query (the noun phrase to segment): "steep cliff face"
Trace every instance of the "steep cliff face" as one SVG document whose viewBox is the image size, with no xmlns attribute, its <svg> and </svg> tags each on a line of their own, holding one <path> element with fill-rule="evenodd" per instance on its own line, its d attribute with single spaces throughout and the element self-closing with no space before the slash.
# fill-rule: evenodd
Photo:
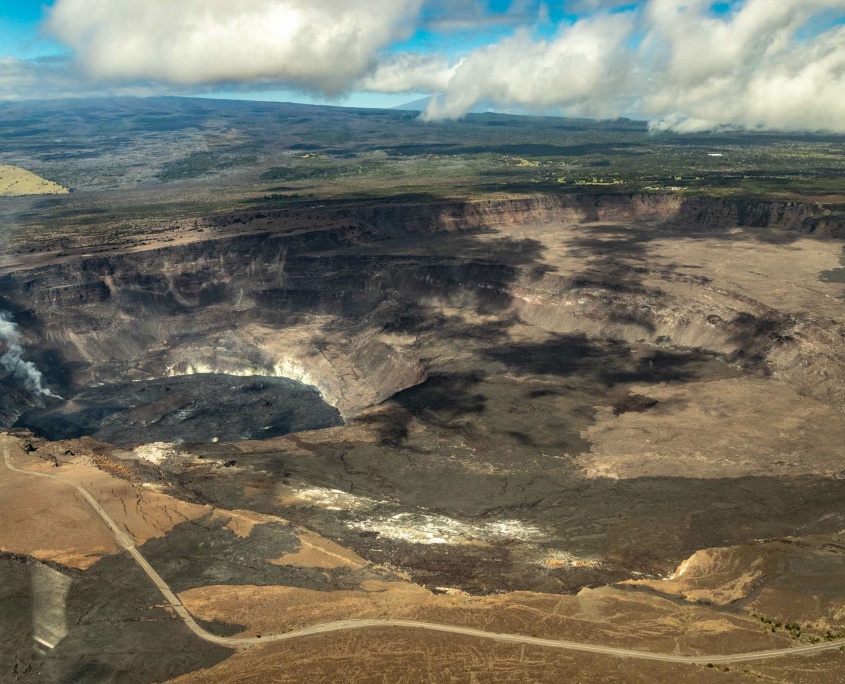
<svg viewBox="0 0 845 684">
<path fill-rule="evenodd" d="M 202 373 L 291 377 L 316 387 L 347 418 L 426 378 L 426 366 L 419 344 L 421 332 L 434 330 L 442 315 L 516 318 L 542 331 L 705 350 L 776 373 L 804 392 L 845 407 L 843 326 L 820 316 L 788 314 L 708 277 L 652 264 L 650 246 L 669 239 L 735 240 L 733 229 L 742 227 L 830 236 L 843 234 L 843 220 L 833 208 L 801 204 L 652 196 L 567 196 L 457 204 L 417 203 L 240 214 L 204 220 L 225 236 L 105 255 L 66 258 L 32 268 L 10 266 L 0 280 L 0 308 L 11 311 L 26 337 L 31 356 L 58 393 L 100 384 Z M 624 237 L 586 239 L 585 226 L 604 226 L 604 222 L 625 227 Z M 2 413 L 4 424 L 28 403 L 7 392 Z"/>
<path fill-rule="evenodd" d="M 405 204 L 381 206 L 355 212 L 362 220 L 382 231 L 394 231 L 398 225 L 407 232 L 468 231 L 509 225 L 548 221 L 649 221 L 679 228 L 716 228 L 730 226 L 773 229 L 781 231 L 845 238 L 845 206 L 786 201 L 774 201 L 733 198 L 691 197 L 676 195 L 615 195 L 566 195 L 520 199 L 438 204 L 426 202 L 410 206 Z"/>
<path fill-rule="evenodd" d="M 288 257 L 285 238 L 264 234 L 104 258 L 94 258 L 12 274 L 2 281 L 6 304 L 27 334 L 29 354 L 43 370 L 51 384 L 65 391 L 122 380 L 144 380 L 200 373 L 289 377 L 317 387 L 328 402 L 349 416 L 425 378 L 420 362 L 397 349 L 398 339 L 367 323 L 385 297 L 367 284 L 373 273 L 367 261 L 336 257 Z M 316 249 L 325 248 L 324 235 L 314 233 Z"/>
<path fill-rule="evenodd" d="M 323 247 L 345 242 L 351 236 L 380 238 L 432 233 L 467 232 L 544 221 L 648 221 L 679 229 L 700 229 L 742 226 L 843 238 L 845 234 L 845 206 L 801 202 L 652 194 L 643 195 L 566 195 L 517 199 L 497 199 L 468 202 L 440 202 L 430 198 L 374 205 L 350 205 L 332 209 L 322 205 L 313 208 L 224 215 L 208 221 L 216 227 L 229 227 L 235 224 L 256 229 L 273 228 L 281 221 L 291 224 L 307 219 L 318 219 L 324 226 L 338 226 L 340 230 L 323 232 Z"/>
</svg>

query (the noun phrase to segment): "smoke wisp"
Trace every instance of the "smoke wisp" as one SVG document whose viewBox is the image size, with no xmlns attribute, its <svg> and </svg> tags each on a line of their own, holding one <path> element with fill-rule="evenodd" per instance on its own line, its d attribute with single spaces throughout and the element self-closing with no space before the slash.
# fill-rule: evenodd
<svg viewBox="0 0 845 684">
<path fill-rule="evenodd" d="M 0 312 L 0 342 L 5 344 L 6 349 L 0 358 L 0 368 L 13 374 L 21 380 L 28 389 L 41 396 L 60 398 L 44 385 L 42 373 L 33 362 L 24 360 L 20 334 L 15 323 L 10 320 L 8 313 Z"/>
</svg>

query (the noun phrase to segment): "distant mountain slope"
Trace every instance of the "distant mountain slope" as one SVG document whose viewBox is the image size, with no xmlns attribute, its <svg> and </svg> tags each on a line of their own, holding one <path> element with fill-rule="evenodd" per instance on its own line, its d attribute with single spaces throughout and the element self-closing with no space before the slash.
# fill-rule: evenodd
<svg viewBox="0 0 845 684">
<path fill-rule="evenodd" d="M 429 96 L 400 105 L 393 107 L 394 110 L 407 111 L 417 111 L 422 112 L 427 108 L 433 97 Z"/>
<path fill-rule="evenodd" d="M 421 112 L 426 110 L 434 96 L 429 96 L 394 107 L 391 109 L 402 111 L 416 111 Z M 481 102 L 471 109 L 469 113 L 477 114 L 492 113 L 507 113 L 494 107 L 489 102 Z"/>
</svg>

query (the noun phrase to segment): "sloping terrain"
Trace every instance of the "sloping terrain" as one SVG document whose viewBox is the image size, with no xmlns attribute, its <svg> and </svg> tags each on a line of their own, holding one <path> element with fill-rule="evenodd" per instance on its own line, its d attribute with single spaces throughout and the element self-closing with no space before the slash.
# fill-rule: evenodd
<svg viewBox="0 0 845 684">
<path fill-rule="evenodd" d="M 249 562 L 236 535 L 213 517 L 175 525 L 159 549 L 151 539 L 141 549 L 198 619 L 251 633 L 272 632 L 345 617 L 390 616 L 612 643 L 606 606 L 619 602 L 624 627 L 651 625 L 656 650 L 670 650 L 680 625 L 673 602 L 607 587 L 589 609 L 587 587 L 628 581 L 701 606 L 685 642 L 697 652 L 766 648 L 766 626 L 756 615 L 792 622 L 789 606 L 774 609 L 775 588 L 749 602 L 750 588 L 759 593 L 756 540 L 814 535 L 823 544 L 837 544 L 845 498 L 838 448 L 844 437 L 842 285 L 822 277 L 838 265 L 842 243 L 803 234 L 810 209 L 759 210 L 773 225 L 737 228 L 700 207 L 700 223 L 684 216 L 690 209 L 667 199 L 611 199 L 592 202 L 367 207 L 208 218 L 194 237 L 96 255 L 72 254 L 33 264 L 25 254 L 7 262 L 3 279 L 4 304 L 25 337 L 27 354 L 44 373 L 44 387 L 72 402 L 30 395 L 30 402 L 103 423 L 95 441 L 32 442 L 35 453 L 68 468 L 82 453 L 107 472 L 224 510 L 246 509 L 299 525 L 339 544 L 333 555 L 284 561 L 303 552 L 269 536 Z M 346 419 L 343 426 L 252 441 L 213 440 L 184 421 L 196 404 L 179 383 L 243 377 L 258 387 L 288 376 L 312 385 Z M 704 572 L 705 593 L 659 580 L 699 550 L 734 545 L 749 555 L 732 577 Z M 576 592 L 575 614 L 595 615 L 602 633 L 516 616 L 559 613 Z M 843 629 L 838 610 L 819 606 L 802 634 L 775 632 L 785 642 Z M 122 394 L 96 388 L 131 382 L 132 406 L 113 414 Z M 255 414 L 251 404 L 229 403 L 230 422 Z M 226 401 L 239 390 L 214 385 Z M 273 407 L 256 421 L 272 425 Z"/>
<path fill-rule="evenodd" d="M 451 125 L 436 156 L 429 128 L 417 147 L 394 149 L 378 172 L 368 166 L 378 125 L 404 126 L 401 114 L 328 112 L 322 128 L 313 108 L 284 108 L 285 136 L 278 109 L 168 101 L 146 119 L 125 100 L 103 115 L 122 148 L 93 133 L 51 157 L 28 127 L 4 156 L 59 169 L 84 190 L 59 197 L 3 199 L 0 265 L 0 422 L 15 470 L 1 466 L 0 617 L 0 675 L 11 681 L 267 681 L 424 681 L 596 681 L 728 681 L 836 682 L 841 675 L 845 618 L 844 565 L 845 330 L 842 203 L 837 199 L 692 196 L 675 191 L 605 194 L 539 185 L 537 166 L 473 167 L 471 199 L 440 192 L 410 194 L 425 162 L 445 185 L 472 159 L 533 154 L 520 121 L 489 116 Z M 186 613 L 211 637 L 255 639 L 338 620 L 405 620 L 671 655 L 724 655 L 822 644 L 834 649 L 814 656 L 728 665 L 637 661 L 594 653 L 566 653 L 397 628 L 317 635 L 233 653 L 233 641 L 203 641 L 185 620 Z M 569 143 L 547 153 L 556 165 L 628 150 L 659 154 L 632 121 L 573 129 Z M 476 151 L 460 135 L 503 128 L 513 149 Z M 140 554 L 173 594 L 161 594 L 134 553 Z M 565 130 L 551 120 L 541 127 L 545 145 Z M 50 104 L 45 126 L 59 126 L 68 114 Z M 407 165 L 415 169 L 373 193 L 368 191 Z M 363 165 L 353 194 L 346 165 Z M 18 106 L 8 105 L 0 116 L 17 122 Z M 97 516 L 92 499 L 117 527 Z"/>
</svg>

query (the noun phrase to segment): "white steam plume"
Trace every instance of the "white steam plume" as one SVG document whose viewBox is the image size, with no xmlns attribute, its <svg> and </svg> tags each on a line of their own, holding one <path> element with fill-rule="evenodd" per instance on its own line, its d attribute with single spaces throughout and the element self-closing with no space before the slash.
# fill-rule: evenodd
<svg viewBox="0 0 845 684">
<path fill-rule="evenodd" d="M 6 350 L 0 357 L 0 367 L 20 378 L 30 390 L 39 395 L 60 398 L 44 386 L 42 374 L 33 362 L 23 360 L 23 349 L 21 345 L 21 336 L 15 323 L 11 321 L 7 313 L 0 312 L 0 341 L 5 342 Z"/>
</svg>

